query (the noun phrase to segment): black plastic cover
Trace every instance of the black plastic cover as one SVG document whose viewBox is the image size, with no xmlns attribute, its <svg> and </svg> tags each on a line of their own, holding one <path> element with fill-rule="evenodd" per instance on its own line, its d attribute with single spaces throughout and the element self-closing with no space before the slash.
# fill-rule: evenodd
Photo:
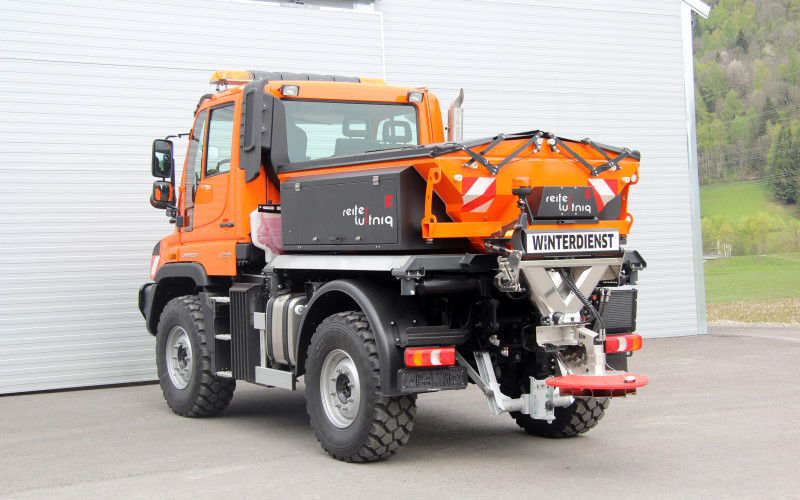
<svg viewBox="0 0 800 500">
<path fill-rule="evenodd" d="M 428 244 L 422 236 L 421 223 L 424 213 L 426 182 L 414 167 L 408 166 L 291 178 L 281 184 L 283 250 L 286 252 L 351 251 L 381 252 L 421 250 L 465 250 L 467 241 L 460 239 L 438 239 Z M 443 201 L 436 195 L 433 204 L 433 211 L 439 221 L 449 221 Z"/>
<path fill-rule="evenodd" d="M 561 186 L 535 186 L 527 199 L 528 204 L 532 211 L 534 218 L 553 220 L 595 218 L 597 214 L 597 207 L 592 188 L 587 186 L 583 187 Z"/>
<path fill-rule="evenodd" d="M 277 99 L 263 90 L 268 81 L 265 79 L 259 79 L 246 84 L 243 91 L 243 102 L 240 129 L 240 152 L 239 165 L 245 172 L 245 179 L 247 183 L 259 177 L 261 169 L 263 149 L 269 150 L 271 146 L 272 115 L 274 106 Z"/>
<path fill-rule="evenodd" d="M 239 283 L 232 286 L 229 291 L 230 301 L 231 366 L 234 378 L 251 382 L 255 382 L 255 366 L 260 365 L 260 346 L 259 331 L 253 326 L 253 312 L 264 312 L 264 302 L 259 296 L 261 286 L 257 284 L 245 283 Z"/>
<path fill-rule="evenodd" d="M 398 373 L 398 388 L 403 393 L 412 393 L 454 389 L 464 389 L 467 385 L 467 375 L 466 368 L 461 366 L 437 369 L 401 369 Z"/>
<path fill-rule="evenodd" d="M 605 304 L 602 315 L 603 321 L 607 334 L 630 333 L 636 331 L 637 299 L 637 289 L 630 289 L 628 290 L 611 290 L 609 301 Z"/>
</svg>

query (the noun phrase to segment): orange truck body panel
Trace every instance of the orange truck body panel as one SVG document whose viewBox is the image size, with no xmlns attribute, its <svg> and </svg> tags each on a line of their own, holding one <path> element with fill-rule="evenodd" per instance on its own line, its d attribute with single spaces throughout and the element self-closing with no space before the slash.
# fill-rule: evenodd
<svg viewBox="0 0 800 500">
<path fill-rule="evenodd" d="M 476 162 L 467 168 L 470 156 L 461 151 L 433 158 L 420 158 L 279 173 L 280 182 L 312 175 L 330 174 L 404 166 L 411 163 L 428 183 L 429 200 L 425 217 L 421 222 L 423 238 L 468 238 L 473 251 L 482 252 L 484 238 L 510 236 L 510 230 L 503 233 L 502 228 L 519 217 L 517 198 L 511 191 L 520 178 L 528 178 L 532 186 L 589 186 L 590 173 L 578 161 L 545 145 L 538 152 L 533 144 L 493 175 Z M 199 262 L 210 276 L 236 276 L 236 243 L 250 243 L 250 213 L 263 203 L 280 204 L 280 190 L 263 173 L 252 182 L 245 182 L 245 172 L 239 168 L 239 133 L 232 136 L 230 174 L 201 178 L 196 191 L 194 206 L 203 206 L 204 218 L 195 221 L 191 231 L 179 230 L 178 244 L 173 236 L 162 249 L 160 265 L 171 262 Z M 395 102 L 407 104 L 408 92 L 421 91 L 425 96 L 422 102 L 414 103 L 418 111 L 419 141 L 421 145 L 441 143 L 445 139 L 439 100 L 427 90 L 392 86 L 376 83 L 338 83 L 307 81 L 279 81 L 266 84 L 264 91 L 280 98 L 283 85 L 299 86 L 298 99 L 374 102 Z M 620 196 L 621 208 L 618 220 L 602 220 L 596 223 L 572 223 L 568 229 L 617 229 L 622 238 L 629 233 L 634 218 L 626 211 L 629 186 L 638 182 L 638 161 L 630 157 L 619 162 L 617 169 L 605 171 L 595 178 L 607 181 L 616 187 L 615 197 Z M 474 182 L 475 178 L 492 178 L 494 193 L 487 208 L 480 211 L 465 211 L 466 181 Z M 217 94 L 200 106 L 199 111 L 226 103 L 235 104 L 234 131 L 241 128 L 242 87 L 236 87 Z M 484 157 L 494 164 L 499 163 L 524 143 L 523 138 L 501 142 Z M 569 142 L 570 148 L 594 167 L 607 162 L 596 149 L 578 142 Z M 435 192 L 444 202 L 451 221 L 439 221 L 430 211 L 430 192 Z M 565 225 L 540 223 L 528 229 L 544 230 L 563 230 Z M 185 185 L 181 185 L 180 212 L 185 209 Z"/>
</svg>

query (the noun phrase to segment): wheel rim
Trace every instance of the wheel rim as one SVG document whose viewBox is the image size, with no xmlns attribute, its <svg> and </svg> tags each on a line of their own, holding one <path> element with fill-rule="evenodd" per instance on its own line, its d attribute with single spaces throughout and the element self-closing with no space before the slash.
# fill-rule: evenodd
<svg viewBox="0 0 800 500">
<path fill-rule="evenodd" d="M 184 329 L 179 326 L 174 326 L 170 332 L 167 340 L 166 359 L 167 371 L 173 385 L 179 389 L 183 389 L 188 386 L 192 375 L 192 355 L 191 344 L 188 335 Z"/>
<path fill-rule="evenodd" d="M 327 418 L 334 425 L 339 428 L 345 428 L 350 426 L 356 418 L 360 404 L 360 382 L 355 364 L 348 354 L 338 348 L 327 355 L 322 366 L 320 377 L 320 383 L 322 404 Z"/>
</svg>

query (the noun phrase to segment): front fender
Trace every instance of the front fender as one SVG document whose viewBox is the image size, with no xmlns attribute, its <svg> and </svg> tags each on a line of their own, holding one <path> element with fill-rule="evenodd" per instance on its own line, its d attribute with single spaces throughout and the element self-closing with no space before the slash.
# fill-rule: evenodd
<svg viewBox="0 0 800 500">
<path fill-rule="evenodd" d="M 195 293 L 197 288 L 208 287 L 214 283 L 199 263 L 168 263 L 160 267 L 155 276 L 155 282 L 146 283 L 139 288 L 139 309 L 145 319 L 148 332 L 155 336 L 157 332 L 158 322 L 164 307 L 171 299 L 183 295 Z"/>
<path fill-rule="evenodd" d="M 152 335 L 156 335 L 156 326 L 151 321 L 153 305 L 153 301 L 157 287 L 157 283 L 145 283 L 140 288 L 138 296 L 138 304 L 140 312 L 146 321 L 147 329 Z"/>
<path fill-rule="evenodd" d="M 300 333 L 296 348 L 296 356 L 297 364 L 295 370 L 297 376 L 304 374 L 308 347 L 312 336 L 319 324 L 330 315 L 349 310 L 361 310 L 365 314 L 374 334 L 380 363 L 380 392 L 387 396 L 401 395 L 397 383 L 397 373 L 404 365 L 404 349 L 397 347 L 395 343 L 400 341 L 399 333 L 411 326 L 422 326 L 426 324 L 418 303 L 414 298 L 400 295 L 399 284 L 384 280 L 337 280 L 325 284 L 317 290 L 306 307 L 306 311 L 300 326 Z"/>
</svg>

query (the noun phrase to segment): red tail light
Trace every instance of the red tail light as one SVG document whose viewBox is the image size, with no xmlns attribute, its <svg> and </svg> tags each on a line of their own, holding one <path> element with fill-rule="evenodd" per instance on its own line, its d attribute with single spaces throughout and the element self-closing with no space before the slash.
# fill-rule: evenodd
<svg viewBox="0 0 800 500">
<path fill-rule="evenodd" d="M 642 337 L 638 334 L 631 333 L 633 334 L 611 335 L 607 335 L 605 343 L 605 352 L 607 353 L 626 352 L 640 350 L 642 346 Z"/>
<path fill-rule="evenodd" d="M 455 347 L 436 348 L 426 347 L 424 348 L 408 348 L 405 352 L 405 366 L 411 368 L 422 367 L 455 366 Z"/>
</svg>

